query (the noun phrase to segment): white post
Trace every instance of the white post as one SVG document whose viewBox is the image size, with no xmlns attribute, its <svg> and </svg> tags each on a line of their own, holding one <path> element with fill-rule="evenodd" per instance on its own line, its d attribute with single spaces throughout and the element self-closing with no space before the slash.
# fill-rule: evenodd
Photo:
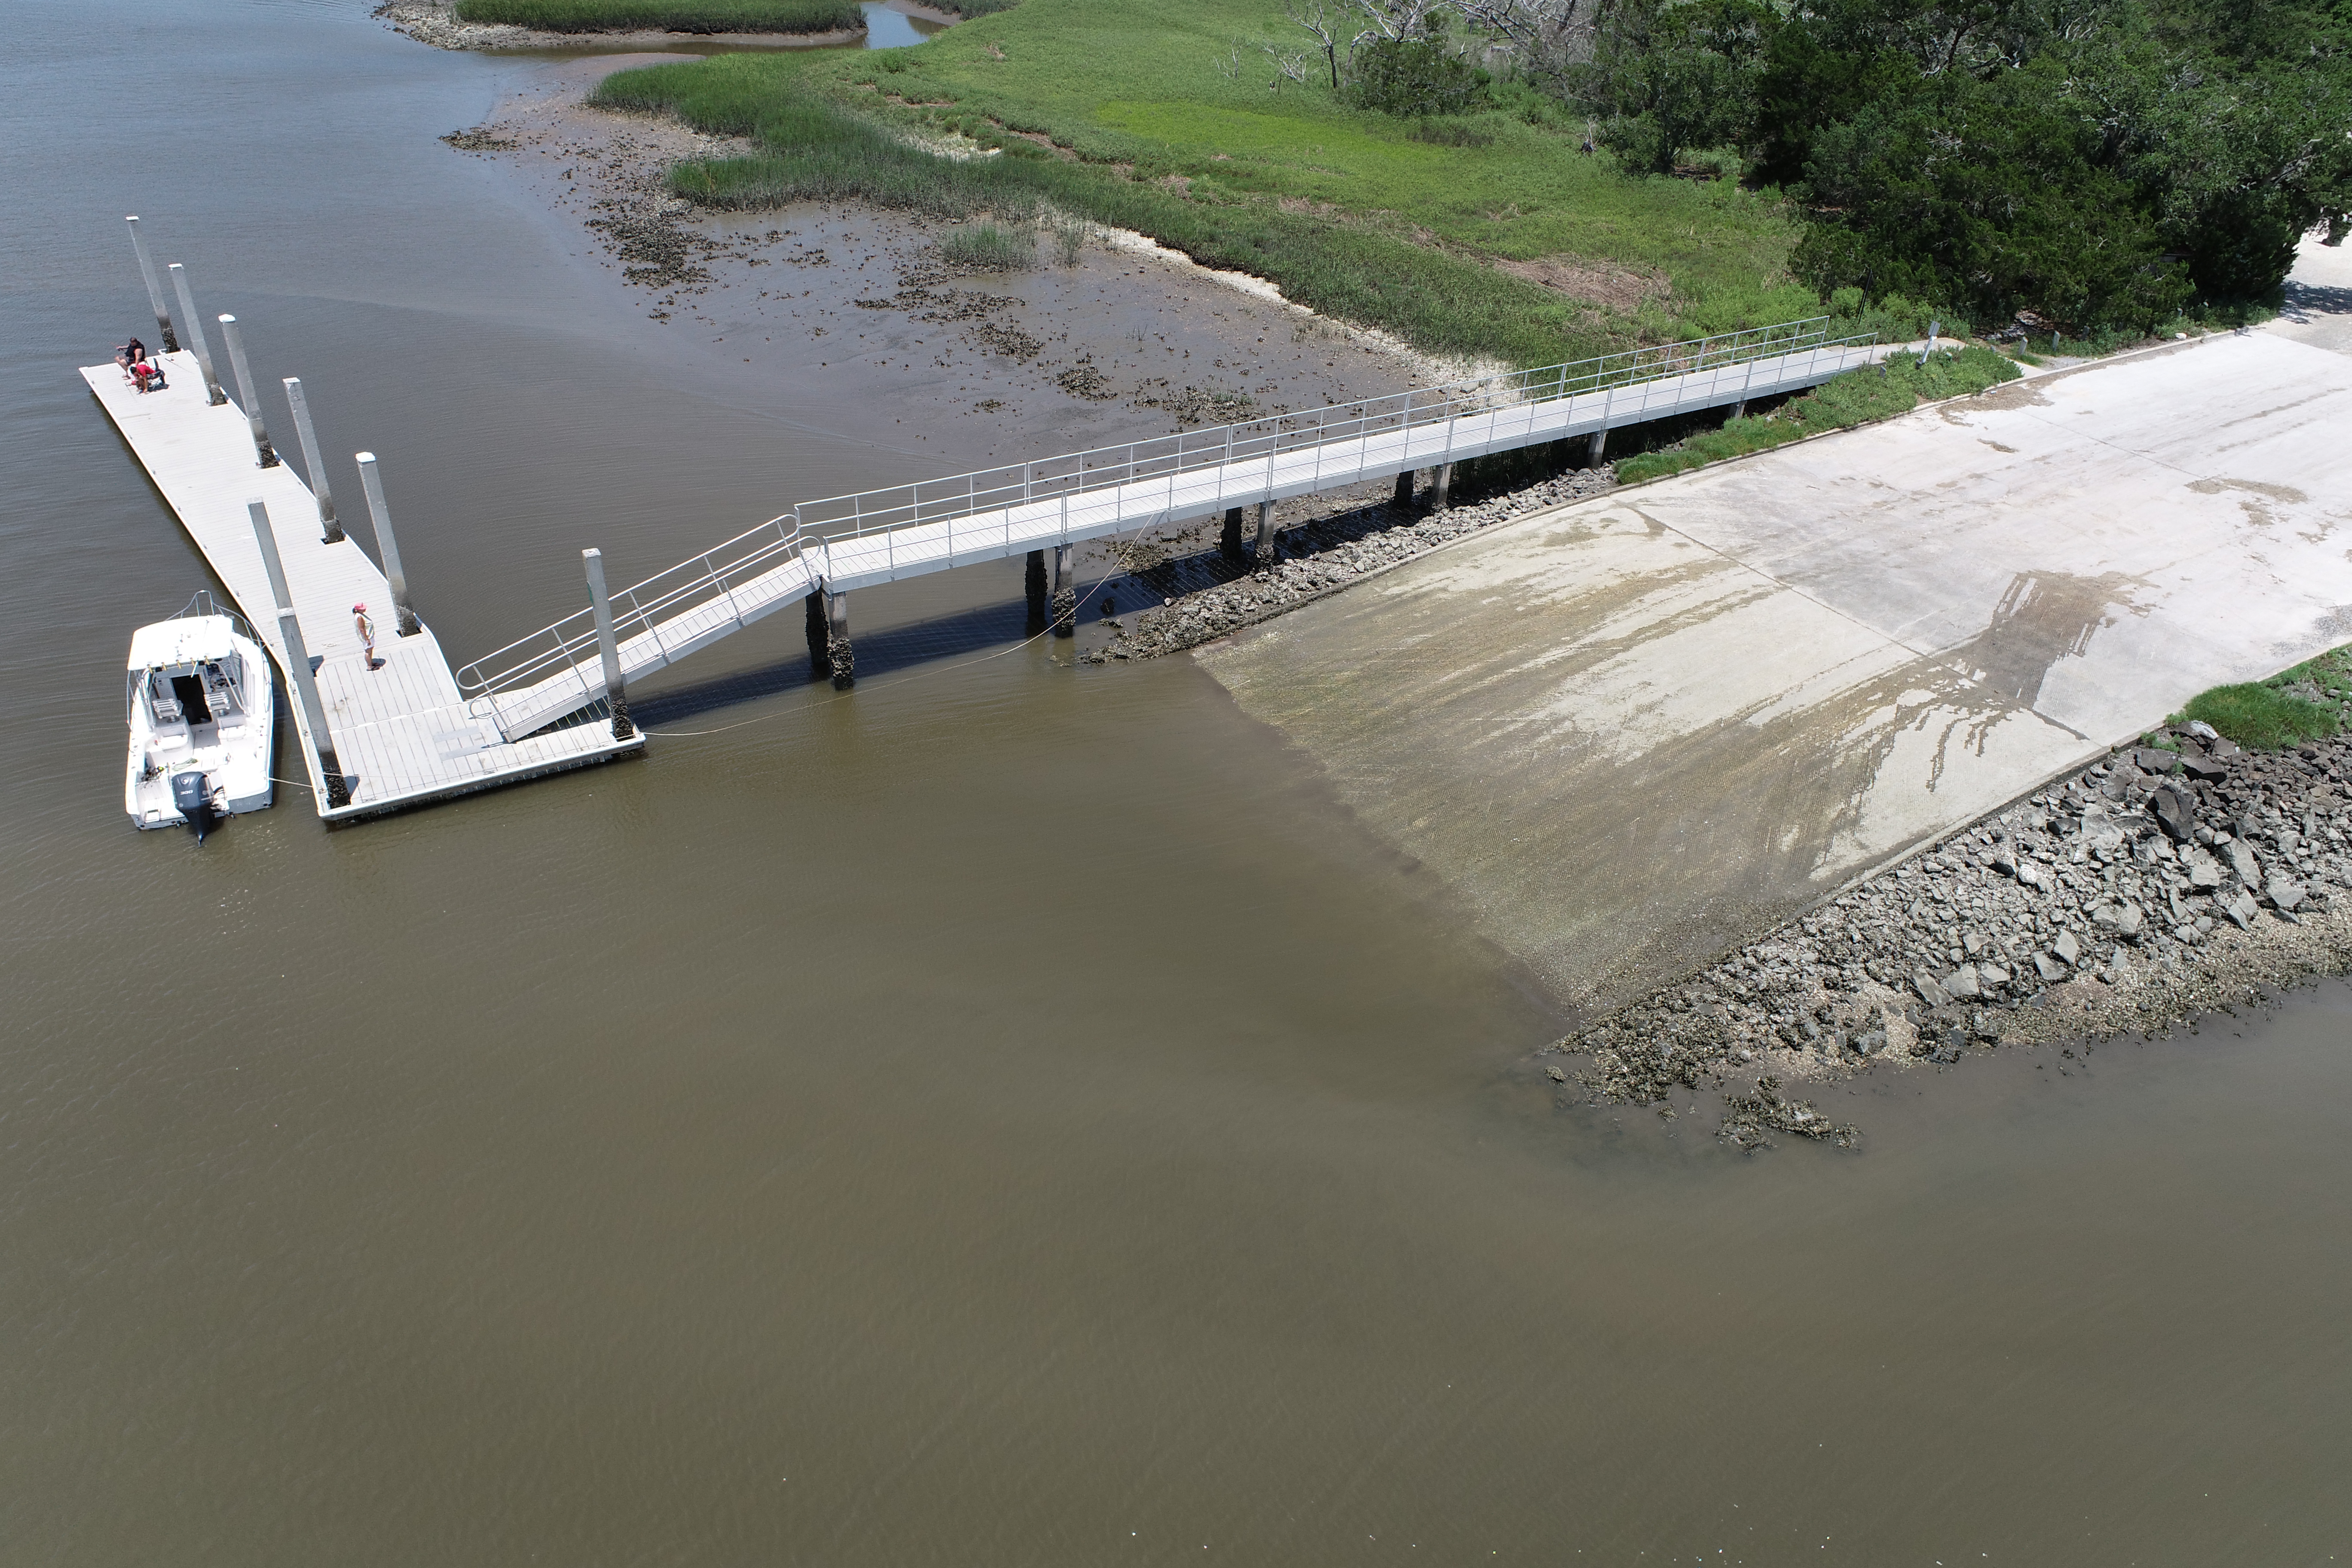
<svg viewBox="0 0 2352 1568">
<path fill-rule="evenodd" d="M 611 714 L 611 733 L 616 742 L 627 740 L 635 733 L 630 719 L 600 549 L 587 548 L 583 552 L 600 652 L 605 692 Z"/>
<path fill-rule="evenodd" d="M 290 376 L 282 380 L 302 450 L 323 533 L 322 542 L 331 544 L 342 542 L 345 536 L 337 521 L 327 476 L 320 456 L 320 450 L 300 379 Z"/>
<path fill-rule="evenodd" d="M 278 460 L 267 434 L 236 318 L 228 313 L 216 318 L 222 327 L 249 424 L 260 468 L 278 466 Z"/>
<path fill-rule="evenodd" d="M 248 511 L 274 599 L 289 680 L 300 701 L 327 789 L 329 806 L 338 808 L 350 805 L 349 786 L 341 772 L 295 611 L 272 528 L 264 503 L 257 500 L 248 503 Z"/>
<path fill-rule="evenodd" d="M 180 348 L 157 272 L 143 240 L 137 216 L 126 217 L 137 258 L 151 301 L 162 341 L 163 353 L 177 353 Z"/>
<path fill-rule="evenodd" d="M 397 636 L 415 635 L 421 627 L 410 598 L 377 468 L 377 459 L 372 452 L 355 454 L 384 570 L 394 604 Z"/>
<path fill-rule="evenodd" d="M 212 405 L 221 405 L 228 400 L 220 384 L 201 323 L 201 318 L 195 310 L 184 266 L 173 262 L 168 267 L 181 313 L 179 318 L 186 323 L 190 336 L 189 345 L 196 356 L 207 391 L 208 403 Z"/>
</svg>

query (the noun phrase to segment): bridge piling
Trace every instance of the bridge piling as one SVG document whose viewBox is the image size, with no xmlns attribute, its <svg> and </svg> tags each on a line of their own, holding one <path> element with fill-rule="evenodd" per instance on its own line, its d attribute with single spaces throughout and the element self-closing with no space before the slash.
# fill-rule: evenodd
<svg viewBox="0 0 2352 1568">
<path fill-rule="evenodd" d="M 1254 554 L 1256 564 L 1261 567 L 1272 564 L 1276 557 L 1276 548 L 1275 520 L 1276 503 L 1270 500 L 1258 502 Z"/>
<path fill-rule="evenodd" d="M 1229 508 L 1224 514 L 1220 540 L 1220 552 L 1229 561 L 1238 563 L 1244 560 L 1242 532 L 1244 510 L 1241 506 Z"/>
<path fill-rule="evenodd" d="M 835 593 L 828 590 L 824 593 L 827 624 L 827 659 L 832 685 L 837 689 L 849 689 L 855 682 L 854 655 L 849 632 L 847 598 L 846 592 Z"/>
<path fill-rule="evenodd" d="M 1048 580 L 1044 549 L 1036 549 L 1026 552 L 1024 565 L 1024 593 L 1026 604 L 1026 629 L 1032 635 L 1045 628 L 1048 616 Z"/>
<path fill-rule="evenodd" d="M 812 589 L 804 598 L 805 636 L 811 661 L 811 679 L 826 675 L 829 671 L 828 644 L 829 638 L 827 616 L 821 589 Z"/>
<path fill-rule="evenodd" d="M 1434 471 L 1432 488 L 1432 511 L 1444 512 L 1450 507 L 1450 488 L 1454 468 L 1454 463 L 1447 462 L 1437 467 Z"/>
<path fill-rule="evenodd" d="M 1606 444 L 1607 429 L 1603 427 L 1591 433 L 1589 438 L 1586 465 L 1588 468 L 1601 466 Z"/>
<path fill-rule="evenodd" d="M 1052 582 L 1052 604 L 1053 635 L 1057 638 L 1067 638 L 1075 636 L 1076 611 L 1076 594 L 1074 567 L 1074 546 L 1065 543 L 1054 546 Z"/>
<path fill-rule="evenodd" d="M 1395 477 L 1392 505 L 1401 510 L 1409 510 L 1412 504 L 1415 470 L 1404 470 Z"/>
</svg>

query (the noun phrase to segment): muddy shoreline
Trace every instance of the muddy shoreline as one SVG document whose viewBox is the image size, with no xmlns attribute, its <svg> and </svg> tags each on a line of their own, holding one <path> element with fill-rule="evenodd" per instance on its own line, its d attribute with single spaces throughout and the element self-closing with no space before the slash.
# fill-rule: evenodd
<svg viewBox="0 0 2352 1568">
<path fill-rule="evenodd" d="M 1538 1057 L 1563 1104 L 1654 1106 L 1672 1120 L 1671 1096 L 1704 1089 L 1720 1094 L 1719 1138 L 1745 1149 L 1769 1148 L 1776 1133 L 1854 1144 L 1862 1130 L 1827 1116 L 1798 1090 L 1869 1075 L 1948 1069 L 1994 1050 L 2046 1053 L 2036 1068 L 2067 1076 L 2097 1042 L 2162 1032 L 2304 980 L 2352 970 L 2352 737 L 2273 752 L 2246 752 L 2216 737 L 2166 726 L 2151 746 L 2126 746 L 1869 877 L 1688 980 L 1661 988 Z"/>
<path fill-rule="evenodd" d="M 551 32 L 514 25 L 464 22 L 455 16 L 454 0 L 385 0 L 373 13 L 406 36 L 427 46 L 452 51 L 634 49 L 673 47 L 755 49 L 829 47 L 851 45 L 866 36 L 863 28 L 809 34 L 752 33 L 680 33 L 648 29 L 569 33 Z M 924 19 L 947 22 L 954 19 L 918 7 Z"/>
<path fill-rule="evenodd" d="M 1041 234 L 1033 268 L 978 273 L 945 266 L 939 247 L 956 224 L 860 206 L 806 204 L 756 213 L 709 213 L 669 193 L 665 176 L 677 161 L 747 153 L 748 142 L 694 131 L 670 116 L 591 109 L 583 97 L 609 71 L 677 57 L 650 54 L 555 60 L 486 121 L 443 137 L 463 154 L 497 161 L 543 213 L 586 241 L 577 251 L 706 363 L 719 394 L 739 378 L 748 396 L 771 399 L 784 385 L 821 426 L 856 432 L 908 458 L 905 472 L 877 472 L 879 481 L 1169 434 L 1180 428 L 1325 405 L 1423 385 L 1456 369 L 1289 304 L 1263 282 L 1212 272 L 1135 236 L 1086 226 L 1074 251 Z"/>
</svg>

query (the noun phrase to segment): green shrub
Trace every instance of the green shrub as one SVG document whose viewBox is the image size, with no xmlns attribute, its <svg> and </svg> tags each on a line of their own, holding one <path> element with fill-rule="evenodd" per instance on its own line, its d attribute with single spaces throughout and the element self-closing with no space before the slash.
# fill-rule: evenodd
<svg viewBox="0 0 2352 1568">
<path fill-rule="evenodd" d="M 1354 50 L 1350 95 L 1360 107 L 1395 115 L 1458 115 L 1483 102 L 1491 79 L 1487 72 L 1465 61 L 1440 37 L 1379 38 Z"/>
<path fill-rule="evenodd" d="M 684 33 L 819 33 L 857 29 L 864 26 L 864 14 L 855 0 L 457 0 L 456 16 L 461 21 L 522 26 L 544 31 L 570 33 L 623 30 L 662 30 Z"/>
<path fill-rule="evenodd" d="M 1475 122 L 1454 118 L 1423 117 L 1415 120 L 1405 133 L 1410 140 L 1437 145 L 1462 147 L 1483 147 L 1492 145 L 1496 139 L 1494 132 Z"/>
<path fill-rule="evenodd" d="M 2185 717 L 2202 721 L 2225 737 L 2250 750 L 2275 750 L 2335 734 L 2341 726 L 2332 709 L 2283 692 L 2267 684 L 2248 683 L 2213 688 L 2193 699 L 2184 710 Z"/>
<path fill-rule="evenodd" d="M 1008 229 L 992 223 L 982 223 L 956 230 L 939 241 L 941 256 L 950 265 L 973 270 L 996 271 L 1024 270 L 1035 265 L 1035 234 L 1030 229 Z"/>
</svg>

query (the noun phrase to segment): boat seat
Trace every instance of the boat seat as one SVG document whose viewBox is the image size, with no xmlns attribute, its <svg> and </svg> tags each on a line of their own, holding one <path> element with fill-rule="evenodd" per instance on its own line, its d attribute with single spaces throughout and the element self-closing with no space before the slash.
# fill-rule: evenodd
<svg viewBox="0 0 2352 1568">
<path fill-rule="evenodd" d="M 179 723 L 184 721 L 184 716 L 182 705 L 176 699 L 157 693 L 151 699 L 157 723 Z"/>
</svg>

